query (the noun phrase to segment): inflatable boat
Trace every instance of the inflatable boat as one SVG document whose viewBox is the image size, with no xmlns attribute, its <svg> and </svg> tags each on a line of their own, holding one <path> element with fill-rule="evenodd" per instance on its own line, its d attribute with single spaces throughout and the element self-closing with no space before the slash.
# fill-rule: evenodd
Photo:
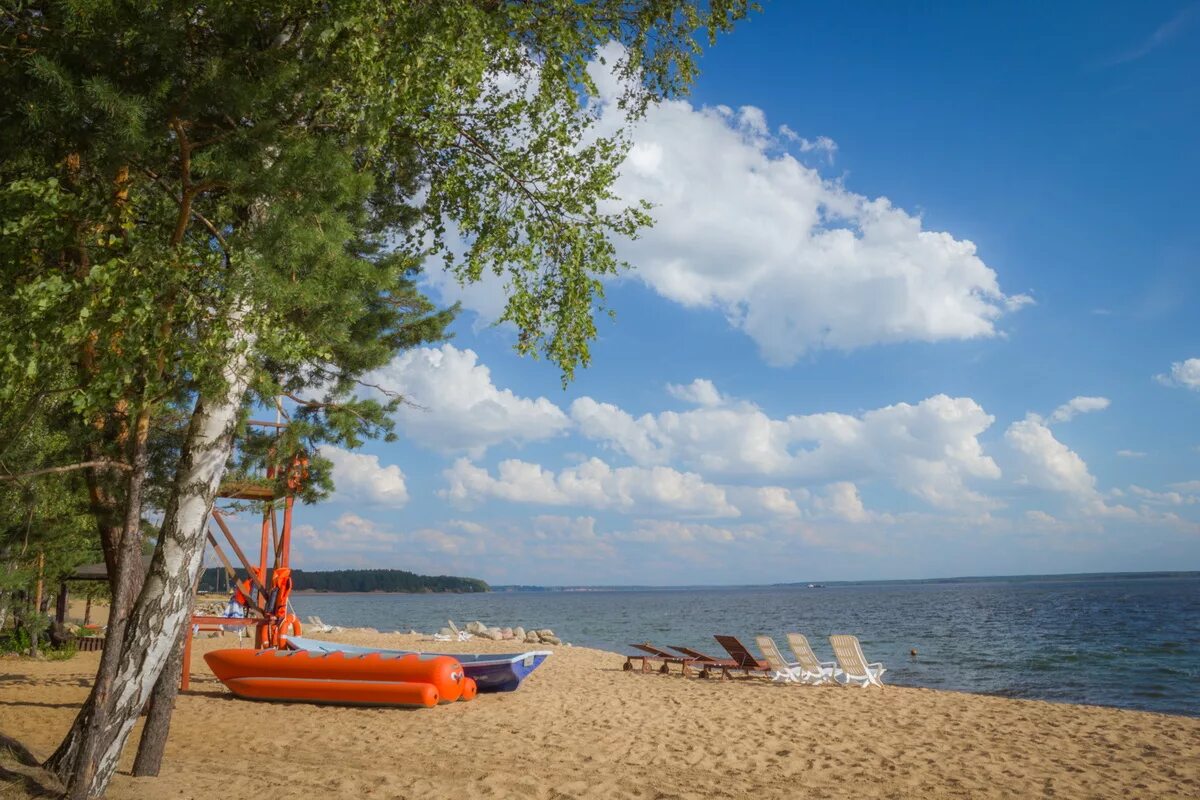
<svg viewBox="0 0 1200 800">
<path fill-rule="evenodd" d="M 253 699 L 297 701 L 346 705 L 378 705 L 428 707 L 473 698 L 478 690 L 473 680 L 465 675 L 462 665 L 453 656 L 399 655 L 375 653 L 312 652 L 295 650 L 269 650 L 227 649 L 206 653 L 204 657 L 213 672 L 236 696 Z"/>
<path fill-rule="evenodd" d="M 393 656 L 420 655 L 429 657 L 444 656 L 455 659 L 461 664 L 467 677 L 473 679 L 479 692 L 508 692 L 516 690 L 524 679 L 550 655 L 550 651 L 535 651 L 511 654 L 437 654 L 363 647 L 299 637 L 288 636 L 286 644 L 294 650 L 313 653 L 378 654 Z"/>
</svg>

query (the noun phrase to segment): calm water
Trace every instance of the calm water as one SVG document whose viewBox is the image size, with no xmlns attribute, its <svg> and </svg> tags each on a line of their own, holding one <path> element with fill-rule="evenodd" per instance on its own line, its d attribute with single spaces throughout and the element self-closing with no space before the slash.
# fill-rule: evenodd
<svg viewBox="0 0 1200 800">
<path fill-rule="evenodd" d="M 627 642 L 650 641 L 661 645 L 686 644 L 716 655 L 713 633 L 733 633 L 749 639 L 758 632 L 772 634 L 783 646 L 785 631 L 805 632 L 821 658 L 832 658 L 825 638 L 831 633 L 857 633 L 870 660 L 882 660 L 889 669 L 885 679 L 895 684 L 1124 707 L 1200 716 L 1200 576 L 1151 578 L 1001 579 L 969 582 L 847 585 L 822 588 L 765 587 L 627 591 L 500 593 L 465 595 L 292 595 L 300 618 L 315 614 L 331 623 L 391 630 L 435 631 L 452 618 L 460 625 L 475 619 L 494 625 L 551 628 L 567 642 L 625 652 Z"/>
</svg>

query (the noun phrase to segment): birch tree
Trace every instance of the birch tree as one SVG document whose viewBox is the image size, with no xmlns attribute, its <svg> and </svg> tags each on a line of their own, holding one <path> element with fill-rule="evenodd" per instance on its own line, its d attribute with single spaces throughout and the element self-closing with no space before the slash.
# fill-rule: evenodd
<svg viewBox="0 0 1200 800">
<path fill-rule="evenodd" d="M 605 278 L 624 268 L 613 245 L 650 222 L 646 205 L 611 192 L 627 144 L 621 134 L 597 136 L 590 64 L 611 40 L 623 45 L 611 69 L 626 88 L 620 102 L 631 119 L 657 100 L 687 89 L 702 45 L 747 13 L 747 0 L 594 0 L 414 2 L 130 2 L 126 0 L 29 1 L 11 5 L 0 21 L 0 152 L 15 154 L 0 165 L 7 216 L 0 248 L 11 297 L 0 298 L 0 398 L 70 372 L 70 400 L 83 435 L 79 460 L 94 495 L 105 495 L 101 529 L 120 576 L 132 569 L 129 545 L 142 513 L 151 433 L 167 407 L 190 408 L 190 417 L 165 495 L 165 516 L 149 575 L 129 607 L 124 629 L 109 645 L 92 695 L 49 764 L 78 798 L 101 796 L 181 627 L 200 560 L 204 528 L 243 408 L 287 396 L 297 410 L 294 434 L 356 445 L 364 435 L 389 435 L 388 404 L 359 399 L 356 380 L 406 347 L 442 336 L 449 317 L 419 294 L 420 265 L 431 262 L 466 284 L 494 274 L 506 288 L 502 321 L 514 328 L 517 351 L 550 360 L 567 380 L 587 363 Z"/>
</svg>

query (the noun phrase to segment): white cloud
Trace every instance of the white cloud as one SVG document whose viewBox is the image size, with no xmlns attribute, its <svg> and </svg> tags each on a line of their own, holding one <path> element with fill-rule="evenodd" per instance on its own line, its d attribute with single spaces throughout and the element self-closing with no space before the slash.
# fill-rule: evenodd
<svg viewBox="0 0 1200 800">
<path fill-rule="evenodd" d="M 1099 494 L 1095 486 L 1095 479 L 1090 473 L 1084 460 L 1064 444 L 1055 438 L 1053 433 L 1041 418 L 1034 414 L 1030 414 L 1023 420 L 1012 423 L 1004 435 L 1007 443 L 1023 457 L 1023 481 L 1035 487 L 1065 493 L 1089 500 L 1099 501 Z"/>
<path fill-rule="evenodd" d="M 815 485 L 847 480 L 884 479 L 933 505 L 943 507 L 988 503 L 985 498 L 967 487 L 966 480 L 1000 478 L 999 467 L 984 452 L 977 437 L 994 421 L 973 399 L 936 395 L 914 405 L 900 403 L 860 414 L 825 413 L 773 419 L 752 403 L 740 402 L 634 418 L 619 407 L 584 397 L 573 402 L 570 412 L 581 433 L 644 465 L 680 463 L 704 473 L 790 476 Z"/>
<path fill-rule="evenodd" d="M 1136 512 L 1123 505 L 1108 505 L 1096 486 L 1096 480 L 1081 457 L 1056 438 L 1044 420 L 1036 414 L 1031 413 L 1023 420 L 1012 423 L 1005 433 L 1005 440 L 1019 457 L 1021 472 L 1018 482 L 1037 488 L 1060 493 L 1071 499 L 1078 511 L 1088 515 L 1130 518 L 1136 516 Z"/>
<path fill-rule="evenodd" d="M 363 502 L 401 508 L 407 504 L 409 497 L 403 473 L 397 465 L 381 466 L 378 456 L 348 451 L 334 446 L 327 445 L 320 448 L 320 454 L 331 461 L 337 499 Z"/>
<path fill-rule="evenodd" d="M 750 525 L 732 527 L 668 520 L 638 519 L 630 530 L 615 532 L 614 538 L 624 541 L 673 544 L 703 542 L 707 543 L 726 544 L 760 537 L 762 530 L 756 526 Z"/>
<path fill-rule="evenodd" d="M 561 409 L 545 397 L 533 399 L 519 396 L 508 389 L 500 389 L 492 382 L 490 370 L 478 361 L 478 355 L 470 349 L 460 350 L 449 344 L 436 348 L 417 348 L 401 354 L 386 367 L 371 374 L 364 380 L 402 394 L 414 405 L 401 406 L 396 419 L 406 435 L 426 446 L 444 452 L 467 452 L 479 458 L 488 447 L 504 442 L 522 443 L 554 437 L 569 427 L 570 422 Z"/>
<path fill-rule="evenodd" d="M 1177 491 L 1163 492 L 1154 491 L 1132 484 L 1129 488 L 1131 493 L 1150 503 L 1175 506 L 1196 504 L 1198 500 L 1197 496 L 1183 494 Z"/>
<path fill-rule="evenodd" d="M 632 147 L 614 189 L 627 201 L 646 199 L 653 203 L 656 224 L 636 241 L 620 243 L 620 254 L 637 268 L 632 275 L 665 297 L 689 307 L 718 309 L 757 343 L 768 362 L 788 365 L 806 352 L 821 348 L 849 349 L 880 343 L 994 337 L 998 318 L 1029 301 L 1029 297 L 1004 295 L 994 272 L 978 257 L 974 243 L 944 232 L 924 230 L 920 217 L 893 206 L 886 197 L 872 198 L 849 191 L 839 180 L 826 179 L 785 151 L 787 142 L 797 143 L 799 150 L 832 153 L 836 146 L 828 137 L 805 140 L 789 128 L 774 136 L 760 108 L 698 108 L 683 100 L 656 105 L 630 131 Z M 592 68 L 602 92 L 600 131 L 610 131 L 622 122 L 614 101 L 619 89 L 599 65 Z"/>
<path fill-rule="evenodd" d="M 613 468 L 599 459 L 593 458 L 575 466 L 566 468 L 557 474 L 534 463 L 511 459 L 500 462 L 495 476 L 465 459 L 458 459 L 444 474 L 450 486 L 439 494 L 454 502 L 464 504 L 491 497 L 513 502 L 549 505 L 572 505 L 596 509 L 669 511 L 697 516 L 736 517 L 741 512 L 729 502 L 724 489 L 706 482 L 698 474 L 680 472 L 667 466 Z"/>
<path fill-rule="evenodd" d="M 816 499 L 817 507 L 835 518 L 845 521 L 855 523 L 868 521 L 871 517 L 870 513 L 864 507 L 855 484 L 847 481 L 830 484 L 826 489 L 824 495 Z"/>
<path fill-rule="evenodd" d="M 1119 457 L 1128 458 L 1143 458 L 1148 454 L 1145 452 L 1126 449 L 1121 449 L 1116 453 Z"/>
<path fill-rule="evenodd" d="M 1069 421 L 1077 415 L 1106 409 L 1111 403 L 1107 398 L 1102 397 L 1078 396 L 1055 409 L 1050 418 L 1051 422 L 1064 422 Z"/>
<path fill-rule="evenodd" d="M 652 106 L 644 117 L 629 127 L 617 102 L 623 90 L 609 68 L 596 61 L 590 70 L 599 90 L 596 133 L 604 136 L 626 127 L 631 146 L 614 187 L 620 206 L 648 199 L 656 222 L 636 240 L 617 241 L 618 255 L 636 268 L 629 274 L 665 298 L 688 307 L 720 310 L 734 327 L 751 337 L 770 364 L 789 365 L 806 353 L 823 348 L 850 349 L 883 343 L 955 340 L 996 336 L 998 319 L 1032 300 L 1026 295 L 1007 295 L 1001 290 L 995 271 L 980 258 L 974 243 L 946 232 L 925 229 L 920 216 L 894 206 L 885 196 L 870 197 L 850 191 L 840 179 L 827 179 L 787 150 L 824 155 L 831 161 L 838 145 L 828 137 L 805 138 L 786 125 L 773 131 L 761 108 L 697 107 L 681 99 Z M 456 299 L 493 321 L 503 304 L 502 280 L 491 277 L 465 290 L 435 266 L 428 278 L 448 299 Z M 619 45 L 608 45 L 601 54 L 609 65 L 623 57 Z"/>
<path fill-rule="evenodd" d="M 296 544 L 305 549 L 314 551 L 377 552 L 391 552 L 397 547 L 397 534 L 383 529 L 373 521 L 353 513 L 344 513 L 331 523 L 317 527 L 310 524 L 301 524 L 294 528 Z"/>
<path fill-rule="evenodd" d="M 1178 482 L 1170 484 L 1170 488 L 1182 492 L 1195 492 L 1200 493 L 1200 480 L 1192 480 L 1190 481 Z"/>
<path fill-rule="evenodd" d="M 1165 385 L 1182 387 L 1200 392 L 1200 358 L 1189 358 L 1184 361 L 1172 363 L 1169 374 L 1160 374 L 1155 376 L 1156 380 Z"/>
<path fill-rule="evenodd" d="M 667 391 L 671 396 L 688 403 L 708 407 L 720 405 L 724 400 L 711 380 L 697 378 L 690 384 L 685 385 L 667 384 Z"/>
</svg>

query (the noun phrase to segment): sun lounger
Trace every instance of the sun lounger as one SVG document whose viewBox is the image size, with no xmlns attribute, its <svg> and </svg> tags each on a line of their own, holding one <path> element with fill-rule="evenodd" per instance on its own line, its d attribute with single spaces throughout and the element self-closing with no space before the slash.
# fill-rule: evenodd
<svg viewBox="0 0 1200 800">
<path fill-rule="evenodd" d="M 633 660 L 640 659 L 642 673 L 651 672 L 649 664 L 650 659 L 662 661 L 658 671 L 663 674 L 669 673 L 669 664 L 673 663 L 680 664 L 683 675 L 689 675 L 695 659 L 688 657 L 681 657 L 661 649 L 648 643 L 630 644 L 630 646 L 642 652 L 642 654 L 626 655 L 627 660 L 624 669 L 629 670 L 633 669 Z"/>
<path fill-rule="evenodd" d="M 831 682 L 838 671 L 836 662 L 832 661 L 823 662 L 818 659 L 805 636 L 798 633 L 788 633 L 787 637 L 790 647 L 797 660 L 797 665 L 803 670 L 800 678 L 803 682 L 816 685 Z"/>
<path fill-rule="evenodd" d="M 803 671 L 798 664 L 792 664 L 785 661 L 774 640 L 770 636 L 761 635 L 755 637 L 756 643 L 773 673 L 772 678 L 774 681 L 800 683 Z"/>
<path fill-rule="evenodd" d="M 738 668 L 738 663 L 728 658 L 716 658 L 685 646 L 671 645 L 670 648 L 693 660 L 693 665 L 701 668 L 699 675 L 703 678 L 708 678 L 714 669 L 722 670 L 722 677 L 728 677 L 728 669 L 733 668 Z"/>
<path fill-rule="evenodd" d="M 881 676 L 886 671 L 881 662 L 867 663 L 858 639 L 851 635 L 832 635 L 829 640 L 841 671 L 840 675 L 836 676 L 837 681 L 843 685 L 855 684 L 864 687 L 869 685 L 882 686 Z"/>
<path fill-rule="evenodd" d="M 714 635 L 715 640 L 724 648 L 734 662 L 734 667 L 743 671 L 748 675 L 752 672 L 772 673 L 771 667 L 767 662 L 759 660 L 736 637 L 728 635 Z"/>
</svg>

